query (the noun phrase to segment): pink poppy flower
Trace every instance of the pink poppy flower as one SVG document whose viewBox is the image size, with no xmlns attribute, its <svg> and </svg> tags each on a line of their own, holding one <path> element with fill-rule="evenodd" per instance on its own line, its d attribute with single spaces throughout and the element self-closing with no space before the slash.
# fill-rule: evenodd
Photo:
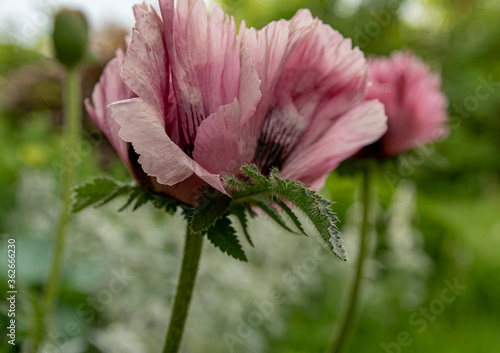
<svg viewBox="0 0 500 353">
<path fill-rule="evenodd" d="M 377 99 L 384 104 L 388 120 L 388 129 L 385 135 L 373 145 L 365 148 L 360 154 L 365 155 L 383 157 L 393 156 L 416 147 L 421 144 L 437 140 L 444 137 L 448 131 L 446 126 L 447 116 L 446 112 L 447 104 L 447 99 L 441 91 L 441 81 L 439 76 L 430 72 L 429 67 L 418 58 L 409 52 L 396 52 L 387 58 L 375 58 L 369 60 L 371 84 L 366 91 L 366 100 Z"/>
<path fill-rule="evenodd" d="M 237 174 L 243 164 L 255 163 L 265 175 L 273 167 L 278 167 L 283 177 L 298 180 L 317 189 L 322 186 L 327 175 L 342 161 L 382 136 L 386 130 L 386 119 L 382 104 L 377 101 L 363 101 L 368 78 L 368 66 L 361 51 L 339 33 L 312 16 L 308 10 L 301 10 L 289 21 L 272 22 L 260 31 L 248 27 L 242 22 L 238 35 L 234 19 L 224 14 L 220 6 L 215 4 L 208 17 L 205 3 L 201 0 L 178 0 L 176 8 L 173 0 L 159 0 L 161 15 L 144 4 L 134 8 L 137 21 L 124 60 L 120 53 L 105 71 L 92 96 L 94 108 L 88 103 L 89 112 L 113 144 L 131 172 L 140 183 L 193 205 L 199 187 L 207 184 L 224 193 L 231 193 L 221 178 L 225 174 Z"/>
</svg>

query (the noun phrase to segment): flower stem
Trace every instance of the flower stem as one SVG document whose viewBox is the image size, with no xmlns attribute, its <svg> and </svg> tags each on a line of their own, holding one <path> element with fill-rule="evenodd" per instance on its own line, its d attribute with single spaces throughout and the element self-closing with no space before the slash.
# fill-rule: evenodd
<svg viewBox="0 0 500 353">
<path fill-rule="evenodd" d="M 363 267 L 368 254 L 369 245 L 370 215 L 370 211 L 372 188 L 372 180 L 373 168 L 369 160 L 363 169 L 362 180 L 362 195 L 363 211 L 361 228 L 360 233 L 361 237 L 355 275 L 352 285 L 347 308 L 344 314 L 343 320 L 332 346 L 328 348 L 326 352 L 341 353 L 345 347 L 352 331 L 353 331 L 356 318 L 358 302 L 361 284 L 363 276 Z"/>
<path fill-rule="evenodd" d="M 60 268 L 63 252 L 65 237 L 70 216 L 70 212 L 72 188 L 76 179 L 77 163 L 71 160 L 77 150 L 80 141 L 81 121 L 81 100 L 80 77 L 77 69 L 68 69 L 66 72 L 66 78 L 64 90 L 64 107 L 65 119 L 64 140 L 63 163 L 64 169 L 61 170 L 62 184 L 63 188 L 62 193 L 62 207 L 57 230 L 53 255 L 49 279 L 45 291 L 42 312 L 42 319 L 38 321 L 43 325 L 47 317 L 51 315 L 58 293 Z M 42 339 L 43 332 L 43 328 L 39 326 L 34 339 L 33 352 L 36 352 Z"/>
<path fill-rule="evenodd" d="M 199 234 L 191 232 L 187 228 L 186 240 L 181 270 L 168 330 L 165 343 L 162 353 L 177 353 L 179 349 L 191 299 L 200 259 L 203 241 L 203 237 Z"/>
</svg>

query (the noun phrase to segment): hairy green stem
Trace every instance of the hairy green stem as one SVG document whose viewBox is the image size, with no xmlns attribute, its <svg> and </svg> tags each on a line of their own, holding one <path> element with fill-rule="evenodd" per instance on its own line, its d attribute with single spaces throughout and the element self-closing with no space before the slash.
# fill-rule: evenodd
<svg viewBox="0 0 500 353">
<path fill-rule="evenodd" d="M 167 334 L 162 353 L 177 353 L 179 349 L 186 320 L 194 286 L 198 268 L 199 261 L 201 254 L 203 239 L 202 235 L 189 231 L 189 226 L 187 229 L 186 240 L 180 275 Z"/>
<path fill-rule="evenodd" d="M 64 136 L 63 167 L 61 170 L 62 184 L 63 188 L 62 193 L 62 207 L 56 234 L 55 244 L 49 279 L 45 291 L 42 311 L 42 319 L 38 321 L 43 325 L 45 321 L 51 314 L 58 295 L 59 285 L 60 269 L 64 245 L 70 214 L 72 188 L 75 182 L 78 163 L 78 159 L 74 158 L 80 141 L 81 125 L 81 98 L 80 77 L 77 69 L 68 69 L 66 72 L 66 78 L 64 90 L 64 105 L 65 121 Z M 39 327 L 34 339 L 33 352 L 37 352 L 38 347 L 42 339 L 43 333 L 43 327 Z"/>
<path fill-rule="evenodd" d="M 338 330 L 332 345 L 328 347 L 325 353 L 341 353 L 346 346 L 349 338 L 353 330 L 356 319 L 358 302 L 361 284 L 363 276 L 363 267 L 369 251 L 370 212 L 370 208 L 372 192 L 372 180 L 373 168 L 371 162 L 364 166 L 362 177 L 362 199 L 363 209 L 362 222 L 360 232 L 360 242 L 355 274 L 347 304 L 347 309 L 341 322 L 340 330 Z"/>
</svg>

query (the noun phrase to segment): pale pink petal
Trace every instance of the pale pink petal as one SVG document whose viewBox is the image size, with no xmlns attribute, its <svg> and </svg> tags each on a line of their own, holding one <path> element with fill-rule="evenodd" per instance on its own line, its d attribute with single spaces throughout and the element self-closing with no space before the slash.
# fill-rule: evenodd
<svg viewBox="0 0 500 353">
<path fill-rule="evenodd" d="M 262 96 L 259 88 L 261 83 L 254 68 L 247 48 L 241 47 L 241 71 L 239 99 L 235 99 L 233 103 L 220 108 L 218 112 L 213 114 L 203 121 L 198 130 L 193 153 L 193 158 L 209 171 L 213 173 L 237 173 L 241 165 L 251 163 L 255 152 L 255 143 L 249 135 L 247 122 L 254 114 Z"/>
<path fill-rule="evenodd" d="M 293 51 L 293 46 L 296 42 L 296 41 L 301 39 L 305 33 L 311 26 L 318 19 L 314 19 L 309 9 L 299 9 L 293 17 L 288 22 L 290 39 L 289 44 L 289 49 Z"/>
<path fill-rule="evenodd" d="M 205 3 L 201 0 L 179 1 L 175 9 L 173 0 L 160 0 L 160 7 L 164 24 L 165 40 L 172 71 L 172 82 L 177 103 L 178 119 L 182 133 L 180 137 L 189 150 L 194 144 L 198 127 L 205 118 L 218 111 L 219 107 L 230 103 L 238 96 L 239 84 L 239 44 L 236 34 L 236 28 L 234 18 L 225 15 L 219 5 L 215 5 L 208 17 Z"/>
<path fill-rule="evenodd" d="M 169 93 L 169 80 L 168 65 L 165 48 L 163 40 L 163 24 L 157 13 L 153 10 L 150 12 L 145 12 L 141 9 L 142 17 L 137 21 L 133 31 L 132 40 L 127 50 L 121 73 L 122 78 L 126 85 L 148 104 L 157 111 L 158 114 L 164 116 Z"/>
<path fill-rule="evenodd" d="M 277 107 L 293 106 L 307 123 L 307 127 L 301 139 L 303 146 L 314 142 L 337 118 L 350 109 L 362 99 L 368 76 L 368 69 L 362 52 L 358 48 L 353 49 L 350 39 L 344 39 L 340 33 L 316 20 L 310 29 L 296 44 L 286 63 L 284 70 L 276 89 L 275 97 Z"/>
<path fill-rule="evenodd" d="M 329 128 L 315 143 L 304 149 L 296 149 L 282 167 L 282 175 L 287 178 L 295 179 L 319 189 L 324 181 L 327 174 L 338 166 L 340 162 L 351 156 L 363 147 L 379 139 L 387 129 L 387 118 L 385 114 L 383 104 L 377 101 L 368 101 L 357 106 L 343 115 L 332 124 Z"/>
<path fill-rule="evenodd" d="M 240 154 L 238 141 L 240 137 L 240 107 L 237 99 L 232 103 L 220 108 L 218 112 L 214 113 L 202 122 L 199 127 L 192 158 L 208 171 L 215 174 L 229 173 L 234 174 L 242 164 L 240 160 Z"/>
<path fill-rule="evenodd" d="M 246 29 L 243 21 L 239 35 L 242 39 L 242 46 L 248 48 L 252 62 L 259 77 L 262 83 L 260 88 L 263 95 L 263 99 L 258 112 L 258 119 L 262 120 L 262 112 L 265 115 L 269 105 L 273 100 L 273 94 L 278 80 L 283 68 L 286 58 L 285 54 L 288 46 L 289 34 L 288 25 L 287 21 L 281 21 L 277 22 L 272 22 L 262 29 L 258 31 L 253 28 Z"/>
<path fill-rule="evenodd" d="M 239 98 L 241 113 L 241 117 L 240 121 L 241 127 L 245 126 L 247 123 L 256 113 L 257 108 L 261 102 L 263 95 L 261 89 L 261 84 L 262 82 L 255 68 L 248 48 L 242 45 L 240 52 L 240 59 L 241 63 L 240 76 L 239 80 L 240 84 L 238 96 Z"/>
<path fill-rule="evenodd" d="M 144 0 L 141 4 L 137 4 L 133 6 L 133 9 L 135 20 L 138 21 L 146 14 L 150 12 L 150 8 L 149 7 Z"/>
<path fill-rule="evenodd" d="M 111 116 L 112 112 L 108 105 L 114 102 L 127 99 L 134 97 L 134 93 L 123 83 L 120 77 L 120 69 L 123 62 L 124 54 L 120 48 L 116 53 L 116 57 L 107 64 L 101 76 L 99 81 L 96 85 L 92 94 L 92 104 L 89 99 L 85 99 L 85 105 L 88 112 L 96 124 L 106 136 L 130 171 L 133 172 L 129 159 L 128 152 L 129 144 L 124 141 L 118 136 L 119 126 Z"/>
<path fill-rule="evenodd" d="M 158 183 L 172 186 L 185 180 L 194 174 L 221 192 L 225 192 L 219 175 L 211 174 L 188 156 L 173 142 L 165 132 L 164 119 L 155 109 L 139 98 L 135 98 L 111 104 L 114 118 L 120 126 L 119 136 L 124 140 L 132 144 L 136 153 L 140 155 L 139 162 L 148 175 L 157 178 Z"/>
<path fill-rule="evenodd" d="M 240 123 L 241 127 L 239 143 L 240 159 L 244 164 L 251 163 L 254 157 L 260 128 L 261 124 L 255 123 L 255 116 L 260 114 L 257 110 L 262 103 L 263 95 L 260 88 L 262 82 L 259 78 L 254 66 L 248 49 L 243 45 L 241 48 L 241 73 L 239 94 L 240 112 Z"/>
</svg>

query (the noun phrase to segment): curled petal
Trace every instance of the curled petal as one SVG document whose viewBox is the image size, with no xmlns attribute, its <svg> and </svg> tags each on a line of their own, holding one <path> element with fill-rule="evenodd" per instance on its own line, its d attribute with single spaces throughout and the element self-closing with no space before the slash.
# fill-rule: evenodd
<svg viewBox="0 0 500 353">
<path fill-rule="evenodd" d="M 219 111 L 211 115 L 201 123 L 198 133 L 193 154 L 193 158 L 202 166 L 210 172 L 215 174 L 228 173 L 236 173 L 242 164 L 240 160 L 240 154 L 238 141 L 240 136 L 240 123 L 239 119 L 240 111 L 240 106 L 237 99 L 231 104 L 221 107 Z"/>
<path fill-rule="evenodd" d="M 362 52 L 358 48 L 353 49 L 350 39 L 344 39 L 341 34 L 330 27 L 316 20 L 308 31 L 301 39 L 297 40 L 291 53 L 276 89 L 277 106 L 293 105 L 307 123 L 307 127 L 301 139 L 309 141 L 314 141 L 339 117 L 362 100 L 368 77 L 368 69 Z"/>
<path fill-rule="evenodd" d="M 255 144 L 249 132 L 252 126 L 247 123 L 254 114 L 261 99 L 262 95 L 259 88 L 261 83 L 254 67 L 247 48 L 241 47 L 241 65 L 239 99 L 235 99 L 231 104 L 221 107 L 218 112 L 211 115 L 200 124 L 193 154 L 194 159 L 212 173 L 237 173 L 241 165 L 251 163 L 255 152 Z"/>
<path fill-rule="evenodd" d="M 235 22 L 233 18 L 226 16 L 219 5 L 215 5 L 208 17 L 205 3 L 201 0 L 179 1 L 176 8 L 173 0 L 160 0 L 160 7 L 163 19 L 165 41 L 172 72 L 172 82 L 176 100 L 176 106 L 181 134 L 180 138 L 187 151 L 191 151 L 194 145 L 198 127 L 205 118 L 218 111 L 219 107 L 229 104 L 238 96 L 239 82 L 239 43 L 237 39 Z"/>
<path fill-rule="evenodd" d="M 220 191 L 226 193 L 219 175 L 211 174 L 188 156 L 173 142 L 165 132 L 163 119 L 156 110 L 139 98 L 135 98 L 115 103 L 110 105 L 113 111 L 113 117 L 120 126 L 119 136 L 124 140 L 132 144 L 136 153 L 140 155 L 139 162 L 146 173 L 150 176 L 155 177 L 160 184 L 172 186 L 185 180 L 194 174 L 204 181 Z"/>
<path fill-rule="evenodd" d="M 282 173 L 284 177 L 297 179 L 318 189 L 322 186 L 325 177 L 329 172 L 337 167 L 340 162 L 351 156 L 363 147 L 379 139 L 387 131 L 387 118 L 385 114 L 383 104 L 377 101 L 369 101 L 361 104 L 346 113 L 333 123 L 329 129 L 314 143 L 308 146 L 299 146 L 283 166 Z"/>
<path fill-rule="evenodd" d="M 124 55 L 120 48 L 116 53 L 116 57 L 109 62 L 105 68 L 101 76 L 99 81 L 96 85 L 92 94 L 92 104 L 89 99 L 85 99 L 85 106 L 89 114 L 97 125 L 106 136 L 130 171 L 134 175 L 132 167 L 129 159 L 128 152 L 129 145 L 118 136 L 119 126 L 111 117 L 112 112 L 108 105 L 114 102 L 127 99 L 134 97 L 134 93 L 123 83 L 120 77 L 120 69 L 123 63 Z"/>
<path fill-rule="evenodd" d="M 169 93 L 169 82 L 168 65 L 165 48 L 163 40 L 163 24 L 157 13 L 153 10 L 149 12 L 145 12 L 145 8 L 141 7 L 135 11 L 141 13 L 140 18 L 137 22 L 133 31 L 132 40 L 127 50 L 121 73 L 122 78 L 126 85 L 138 96 L 157 111 L 160 115 L 164 116 Z"/>
</svg>

